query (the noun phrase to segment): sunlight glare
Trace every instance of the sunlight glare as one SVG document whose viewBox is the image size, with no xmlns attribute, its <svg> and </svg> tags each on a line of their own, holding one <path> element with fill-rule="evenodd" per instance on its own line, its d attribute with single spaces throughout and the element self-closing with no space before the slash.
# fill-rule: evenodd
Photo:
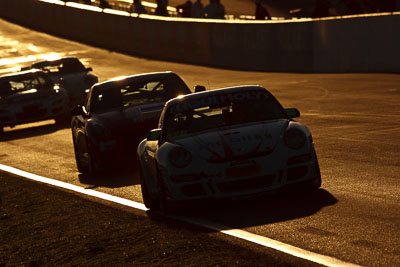
<svg viewBox="0 0 400 267">
<path fill-rule="evenodd" d="M 53 52 L 52 53 L 46 54 L 38 55 L 38 59 L 51 61 L 56 60 L 61 58 L 61 55 L 59 53 Z"/>
</svg>

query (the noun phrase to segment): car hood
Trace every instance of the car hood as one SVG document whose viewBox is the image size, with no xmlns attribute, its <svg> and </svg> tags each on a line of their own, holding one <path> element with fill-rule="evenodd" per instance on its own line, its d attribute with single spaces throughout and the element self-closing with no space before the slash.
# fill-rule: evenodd
<svg viewBox="0 0 400 267">
<path fill-rule="evenodd" d="M 213 162 L 221 162 L 235 160 L 246 159 L 250 157 L 265 155 L 273 152 L 284 131 L 288 125 L 288 119 L 280 119 L 282 120 L 269 121 L 261 123 L 254 123 L 233 127 L 221 129 L 217 131 L 211 131 L 188 137 L 176 140 L 174 143 L 182 146 L 204 159 Z"/>
<path fill-rule="evenodd" d="M 99 114 L 93 114 L 93 120 L 100 123 L 104 126 L 109 129 L 113 129 L 118 128 L 124 126 L 136 125 L 138 123 L 142 123 L 146 121 L 158 120 L 164 105 L 164 103 L 155 103 L 146 105 L 138 106 L 133 106 L 118 110 L 115 110 Z"/>
<path fill-rule="evenodd" d="M 58 73 L 53 73 L 49 74 L 50 77 L 52 81 L 59 84 L 62 83 L 63 87 L 69 90 L 82 90 L 82 86 L 84 82 L 84 78 L 87 76 L 87 72 L 78 72 L 74 73 L 66 74 L 63 75 L 57 72 Z M 74 87 L 78 86 L 78 88 Z"/>
</svg>

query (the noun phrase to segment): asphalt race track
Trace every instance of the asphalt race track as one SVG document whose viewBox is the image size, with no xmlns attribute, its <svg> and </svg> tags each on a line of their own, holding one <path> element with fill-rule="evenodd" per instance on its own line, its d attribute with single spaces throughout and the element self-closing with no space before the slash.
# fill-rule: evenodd
<svg viewBox="0 0 400 267">
<path fill-rule="evenodd" d="M 285 107 L 297 107 L 303 116 L 298 120 L 307 125 L 313 134 L 323 179 L 322 189 L 316 195 L 310 196 L 301 195 L 268 197 L 249 200 L 240 200 L 208 210 L 201 210 L 191 215 L 233 228 L 237 228 L 348 262 L 369 266 L 400 266 L 400 74 L 317 74 L 271 73 L 236 71 L 142 59 L 88 46 L 37 32 L 0 20 L 0 74 L 6 74 L 39 59 L 54 56 L 76 56 L 92 67 L 101 81 L 118 76 L 147 72 L 171 70 L 181 75 L 191 88 L 196 84 L 201 84 L 210 89 L 241 84 L 258 84 L 266 87 L 278 98 Z M 17 127 L 12 129 L 6 128 L 0 143 L 0 163 L 33 173 L 136 201 L 142 202 L 136 169 L 129 168 L 122 172 L 111 172 L 94 184 L 85 182 L 76 170 L 70 128 L 56 126 L 52 120 Z"/>
</svg>

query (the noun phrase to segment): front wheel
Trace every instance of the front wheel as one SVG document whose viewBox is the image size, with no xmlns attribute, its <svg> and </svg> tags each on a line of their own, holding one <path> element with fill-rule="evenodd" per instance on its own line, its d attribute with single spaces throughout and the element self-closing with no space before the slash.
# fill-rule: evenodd
<svg viewBox="0 0 400 267">
<path fill-rule="evenodd" d="M 99 174 L 100 165 L 95 157 L 92 152 L 89 152 L 88 155 L 88 171 L 89 175 L 93 178 Z"/>
<path fill-rule="evenodd" d="M 158 206 L 157 204 L 158 204 L 156 200 L 151 197 L 149 193 L 148 186 L 144 178 L 143 172 L 142 171 L 140 167 L 140 172 L 141 188 L 143 201 L 146 207 L 150 210 L 157 210 Z"/>
<path fill-rule="evenodd" d="M 311 180 L 306 182 L 306 184 L 304 184 L 304 190 L 308 192 L 312 192 L 316 191 L 320 188 L 322 183 L 321 179 L 321 175 L 320 170 L 319 163 L 316 157 L 315 162 L 315 174 L 316 176 Z"/>
<path fill-rule="evenodd" d="M 162 181 L 159 181 L 158 190 L 158 208 L 161 213 L 166 214 L 169 212 L 168 205 L 166 198 L 164 186 Z"/>
<path fill-rule="evenodd" d="M 157 207 L 160 212 L 165 215 L 178 213 L 177 212 L 180 210 L 175 206 L 172 206 L 170 202 L 168 200 L 166 194 L 165 186 L 162 180 L 160 179 L 158 183 L 158 198 L 157 196 L 158 203 L 158 207 Z"/>
<path fill-rule="evenodd" d="M 315 162 L 315 170 L 317 178 L 314 181 L 313 185 L 314 189 L 317 189 L 321 187 L 322 183 L 321 174 L 318 160 L 316 157 Z"/>
<path fill-rule="evenodd" d="M 100 162 L 98 159 L 98 157 L 96 151 L 93 149 L 91 144 L 89 142 L 87 150 L 88 151 L 87 162 L 87 169 L 88 175 L 92 178 L 100 174 L 101 167 Z"/>
<path fill-rule="evenodd" d="M 83 166 L 82 161 L 81 152 L 80 152 L 75 140 L 74 134 L 72 134 L 74 150 L 75 158 L 76 163 L 78 171 L 81 173 L 83 173 L 87 172 L 86 168 L 84 168 L 84 164 Z"/>
</svg>

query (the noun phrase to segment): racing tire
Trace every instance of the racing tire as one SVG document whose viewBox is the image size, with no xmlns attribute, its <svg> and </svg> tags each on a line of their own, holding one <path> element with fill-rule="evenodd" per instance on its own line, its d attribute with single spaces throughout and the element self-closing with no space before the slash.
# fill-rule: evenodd
<svg viewBox="0 0 400 267">
<path fill-rule="evenodd" d="M 148 186 L 144 178 L 143 173 L 141 168 L 139 168 L 140 172 L 141 188 L 143 201 L 146 207 L 150 210 L 157 210 L 158 205 L 156 200 L 152 198 L 151 197 L 148 190 Z"/>
<path fill-rule="evenodd" d="M 95 157 L 92 152 L 89 152 L 88 155 L 88 173 L 91 178 L 93 178 L 99 174 L 100 173 L 99 168 L 99 164 L 95 158 Z"/>
<path fill-rule="evenodd" d="M 321 187 L 322 183 L 322 181 L 320 169 L 318 160 L 316 157 L 315 162 L 315 167 L 317 178 L 318 179 L 314 182 L 314 186 L 316 190 L 317 189 Z"/>
<path fill-rule="evenodd" d="M 158 184 L 158 205 L 157 207 L 160 213 L 161 212 L 163 214 L 168 214 L 170 211 L 166 197 L 165 190 L 164 186 L 162 181 L 160 180 Z"/>
<path fill-rule="evenodd" d="M 89 143 L 88 149 L 87 168 L 87 173 L 90 178 L 94 178 L 99 175 L 101 170 L 100 163 L 97 158 L 96 156 L 96 152 L 90 147 L 93 146 Z"/>
<path fill-rule="evenodd" d="M 160 178 L 158 186 L 158 195 L 157 199 L 158 203 L 157 208 L 160 213 L 164 215 L 175 214 L 179 212 L 179 209 L 176 207 L 171 205 L 167 199 L 165 191 L 165 187 L 164 184 Z"/>
<path fill-rule="evenodd" d="M 76 143 L 74 135 L 72 133 L 73 138 L 73 142 L 75 158 L 77 169 L 79 172 L 84 174 L 87 173 L 87 170 L 82 163 L 82 160 L 77 146 Z"/>
<path fill-rule="evenodd" d="M 311 193 L 314 192 L 316 192 L 321 186 L 322 182 L 320 170 L 318 159 L 316 157 L 315 162 L 315 169 L 316 177 L 312 180 L 308 182 L 307 182 L 305 190 Z"/>
</svg>

